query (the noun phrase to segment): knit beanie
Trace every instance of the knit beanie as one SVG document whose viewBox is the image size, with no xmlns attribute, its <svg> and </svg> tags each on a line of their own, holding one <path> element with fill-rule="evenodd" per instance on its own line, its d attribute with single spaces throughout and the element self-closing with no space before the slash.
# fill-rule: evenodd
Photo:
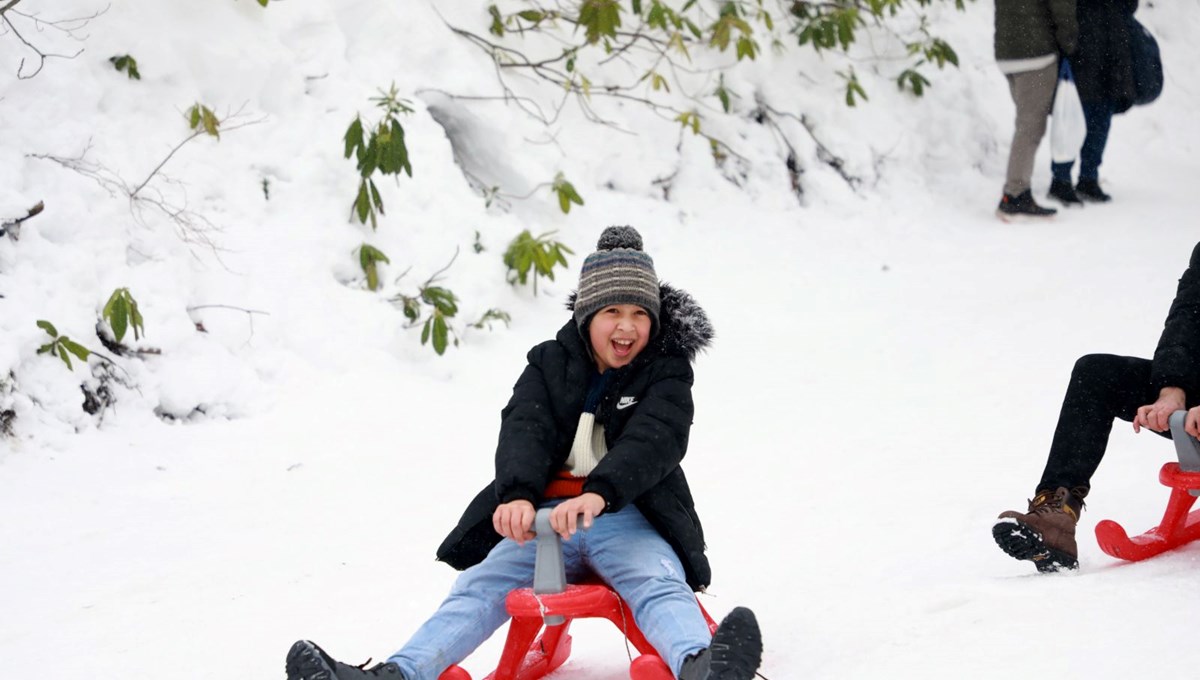
<svg viewBox="0 0 1200 680">
<path fill-rule="evenodd" d="M 642 239 L 637 230 L 629 226 L 610 226 L 603 231 L 597 243 L 597 250 L 586 257 L 581 270 L 579 286 L 574 304 L 574 318 L 582 333 L 594 314 L 607 306 L 619 304 L 632 304 L 640 306 L 648 312 L 652 321 L 652 335 L 659 329 L 660 292 L 652 258 L 644 252 Z"/>
</svg>

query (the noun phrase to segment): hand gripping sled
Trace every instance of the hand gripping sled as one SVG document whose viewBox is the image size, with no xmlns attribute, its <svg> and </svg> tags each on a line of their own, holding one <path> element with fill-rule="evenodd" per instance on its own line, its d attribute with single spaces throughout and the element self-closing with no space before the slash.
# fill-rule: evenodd
<svg viewBox="0 0 1200 680">
<path fill-rule="evenodd" d="M 1170 428 L 1179 461 L 1165 463 L 1159 473 L 1159 481 L 1172 489 L 1167 508 L 1159 525 L 1138 536 L 1129 537 L 1124 529 L 1114 521 L 1104 519 L 1095 526 L 1097 540 L 1102 550 L 1110 556 L 1129 561 L 1141 561 L 1200 538 L 1200 510 L 1188 512 L 1200 494 L 1200 442 L 1186 433 L 1184 429 L 1186 411 L 1181 410 L 1173 413 L 1170 419 Z"/>
<path fill-rule="evenodd" d="M 550 509 L 544 508 L 537 511 L 534 527 L 537 538 L 533 588 L 513 589 L 506 598 L 506 608 L 512 618 L 499 666 L 483 680 L 535 680 L 545 676 L 563 664 L 570 655 L 572 639 L 568 632 L 572 620 L 578 618 L 606 618 L 622 631 L 639 653 L 630 665 L 630 679 L 635 680 L 674 680 L 674 675 L 647 640 L 634 621 L 629 607 L 619 595 L 598 579 L 575 585 L 567 585 L 560 536 L 550 527 Z M 471 680 L 470 674 L 454 664 L 439 676 L 439 680 Z M 711 631 L 715 632 L 716 623 L 698 602 Z"/>
</svg>

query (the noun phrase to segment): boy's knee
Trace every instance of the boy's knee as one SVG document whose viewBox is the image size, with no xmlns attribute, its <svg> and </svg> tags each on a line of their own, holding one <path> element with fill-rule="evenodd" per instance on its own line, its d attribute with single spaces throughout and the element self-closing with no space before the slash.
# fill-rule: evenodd
<svg viewBox="0 0 1200 680">
<path fill-rule="evenodd" d="M 1120 358 L 1110 354 L 1088 354 L 1077 359 L 1073 368 L 1072 374 L 1073 378 L 1100 375 L 1108 373 L 1114 368 L 1114 361 Z"/>
</svg>

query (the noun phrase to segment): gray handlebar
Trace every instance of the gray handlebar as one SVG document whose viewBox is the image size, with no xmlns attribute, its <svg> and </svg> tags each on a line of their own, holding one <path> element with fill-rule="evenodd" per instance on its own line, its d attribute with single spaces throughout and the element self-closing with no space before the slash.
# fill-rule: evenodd
<svg viewBox="0 0 1200 680">
<path fill-rule="evenodd" d="M 537 536 L 533 585 L 533 592 L 537 595 L 563 593 L 567 588 L 561 537 L 552 528 L 550 522 L 551 508 L 537 509 L 533 529 Z M 542 615 L 546 626 L 562 625 L 566 621 L 563 615 Z"/>
<path fill-rule="evenodd" d="M 1175 446 L 1181 469 L 1185 471 L 1200 471 L 1200 441 L 1185 432 L 1186 410 L 1177 410 L 1170 416 L 1169 423 L 1172 438 Z M 1200 497 L 1200 490 L 1191 490 L 1191 495 Z"/>
</svg>

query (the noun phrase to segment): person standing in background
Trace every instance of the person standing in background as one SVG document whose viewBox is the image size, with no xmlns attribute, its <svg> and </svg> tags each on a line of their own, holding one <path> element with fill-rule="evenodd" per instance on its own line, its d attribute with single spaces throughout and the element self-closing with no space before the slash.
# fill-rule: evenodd
<svg viewBox="0 0 1200 680">
<path fill-rule="evenodd" d="M 1077 0 L 1078 48 L 1069 59 L 1085 116 L 1087 133 L 1080 152 L 1080 166 L 1078 184 L 1072 188 L 1071 175 L 1074 162 L 1051 163 L 1052 179 L 1049 196 L 1067 205 L 1078 205 L 1084 201 L 1107 202 L 1112 198 L 1100 188 L 1098 175 L 1113 115 L 1127 110 L 1133 105 L 1136 94 L 1132 61 L 1130 19 L 1138 7 L 1138 0 Z"/>
<path fill-rule="evenodd" d="M 1075 0 L 996 0 L 994 48 L 998 66 L 1005 75 L 1016 109 L 1015 125 L 1002 198 L 996 213 L 1002 220 L 1017 217 L 1051 217 L 1056 210 L 1039 206 L 1031 195 L 1031 178 L 1037 149 L 1045 133 L 1057 82 L 1059 56 L 1074 54 L 1078 35 Z"/>
</svg>

